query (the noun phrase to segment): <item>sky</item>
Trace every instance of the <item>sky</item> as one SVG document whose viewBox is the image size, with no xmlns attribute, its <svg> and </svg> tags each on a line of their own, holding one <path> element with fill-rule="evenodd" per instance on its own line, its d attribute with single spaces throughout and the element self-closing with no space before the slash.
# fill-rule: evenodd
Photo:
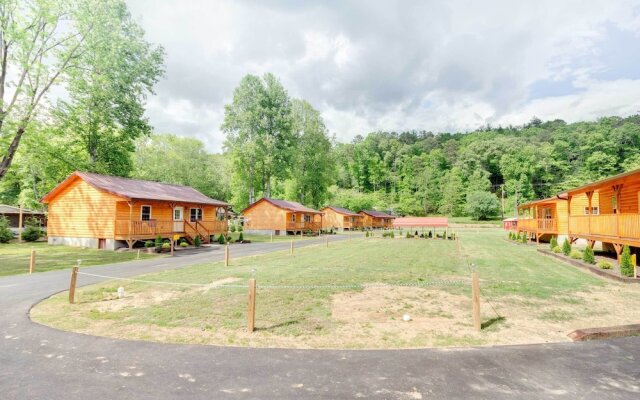
<svg viewBox="0 0 640 400">
<path fill-rule="evenodd" d="M 560 118 L 568 122 L 591 120 L 610 115 L 626 116 L 640 112 L 640 0 L 486 1 L 326 1 L 126 0 L 132 14 L 145 30 L 148 41 L 162 45 L 166 52 L 166 74 L 148 100 L 147 114 L 155 131 L 201 139 L 210 151 L 221 152 L 225 135 L 219 130 L 224 117 L 224 105 L 231 102 L 234 89 L 245 74 L 275 73 L 292 97 L 304 98 L 320 111 L 330 132 L 342 143 L 372 131 L 426 130 L 436 132 L 470 131 L 487 125 L 522 125 L 535 116 L 544 120 Z"/>
</svg>

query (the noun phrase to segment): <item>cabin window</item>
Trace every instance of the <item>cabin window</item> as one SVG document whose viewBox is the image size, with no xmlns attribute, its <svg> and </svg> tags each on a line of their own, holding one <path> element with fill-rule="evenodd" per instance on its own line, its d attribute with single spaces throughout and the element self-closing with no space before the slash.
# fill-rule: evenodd
<svg viewBox="0 0 640 400">
<path fill-rule="evenodd" d="M 613 214 L 617 214 L 618 208 L 618 200 L 616 195 L 612 196 L 612 204 Z"/>
<path fill-rule="evenodd" d="M 191 222 L 200 221 L 203 219 L 203 212 L 202 208 L 191 208 L 190 211 L 190 220 Z"/>
<path fill-rule="evenodd" d="M 351 217 L 350 220 L 352 223 L 355 222 L 355 217 Z"/>
<path fill-rule="evenodd" d="M 141 220 L 144 221 L 149 221 L 151 218 L 151 206 L 149 205 L 145 205 L 141 206 Z"/>
<path fill-rule="evenodd" d="M 599 207 L 592 207 L 591 210 L 591 214 L 594 215 L 599 215 Z"/>
<path fill-rule="evenodd" d="M 291 222 L 296 222 L 296 214 L 292 214 L 291 217 Z"/>
<path fill-rule="evenodd" d="M 584 215 L 589 215 L 589 207 L 584 207 Z"/>
<path fill-rule="evenodd" d="M 311 220 L 311 216 L 309 215 L 304 215 L 304 220 L 305 222 L 309 222 L 310 224 Z"/>
</svg>

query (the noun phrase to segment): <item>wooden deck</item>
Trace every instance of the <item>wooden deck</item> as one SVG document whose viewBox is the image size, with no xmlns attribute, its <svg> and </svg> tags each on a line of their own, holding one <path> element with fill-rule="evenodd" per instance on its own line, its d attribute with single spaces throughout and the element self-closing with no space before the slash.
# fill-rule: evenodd
<svg viewBox="0 0 640 400">
<path fill-rule="evenodd" d="M 572 238 L 581 238 L 593 241 L 598 241 L 615 244 L 635 246 L 640 246 L 640 214 L 632 213 L 626 213 L 623 214 L 569 216 L 569 236 Z"/>
<path fill-rule="evenodd" d="M 180 221 L 162 220 L 153 220 L 140 221 L 116 220 L 115 227 L 114 239 L 119 240 L 144 240 L 153 239 L 159 236 L 165 238 L 169 238 L 178 235 L 192 239 L 199 235 L 208 242 L 210 235 L 217 235 L 227 231 L 227 225 L 226 221 L 197 221 L 191 222 L 187 220 Z"/>
<path fill-rule="evenodd" d="M 295 232 L 296 231 L 319 231 L 321 228 L 321 222 L 287 222 L 286 226 L 286 230 Z"/>
</svg>

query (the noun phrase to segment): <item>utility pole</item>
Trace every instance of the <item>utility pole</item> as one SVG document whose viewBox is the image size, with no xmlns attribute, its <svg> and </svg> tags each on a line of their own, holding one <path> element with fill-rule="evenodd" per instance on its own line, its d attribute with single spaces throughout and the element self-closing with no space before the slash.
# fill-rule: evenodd
<svg viewBox="0 0 640 400">
<path fill-rule="evenodd" d="M 504 193 L 504 184 L 502 184 L 501 187 L 501 210 L 502 220 L 504 220 L 504 208 L 505 204 Z"/>
<path fill-rule="evenodd" d="M 518 190 L 516 186 L 515 193 L 514 211 L 514 217 L 518 218 Z"/>
</svg>

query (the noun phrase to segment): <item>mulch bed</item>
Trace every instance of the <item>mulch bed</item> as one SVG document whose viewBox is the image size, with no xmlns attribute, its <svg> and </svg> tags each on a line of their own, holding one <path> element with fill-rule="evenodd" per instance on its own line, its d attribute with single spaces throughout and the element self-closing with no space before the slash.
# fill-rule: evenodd
<svg viewBox="0 0 640 400">
<path fill-rule="evenodd" d="M 555 253 L 549 250 L 539 248 L 537 251 L 548 256 L 550 256 L 574 266 L 588 271 L 605 278 L 624 283 L 640 283 L 640 279 L 637 278 L 625 277 L 619 275 L 619 268 L 615 264 L 613 269 L 608 270 L 599 268 L 595 265 L 587 264 L 580 260 L 572 259 L 561 254 Z"/>
</svg>

